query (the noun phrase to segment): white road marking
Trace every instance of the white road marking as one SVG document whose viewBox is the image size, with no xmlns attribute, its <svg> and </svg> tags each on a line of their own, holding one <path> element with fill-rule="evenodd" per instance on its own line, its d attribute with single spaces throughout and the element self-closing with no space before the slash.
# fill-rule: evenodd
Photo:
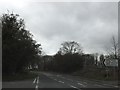
<svg viewBox="0 0 120 90">
<path fill-rule="evenodd" d="M 37 78 L 37 85 L 39 82 L 39 75 Z"/>
<path fill-rule="evenodd" d="M 83 84 L 79 83 L 78 84 L 84 87 L 87 87 Z"/>
<path fill-rule="evenodd" d="M 66 78 L 61 75 L 56 75 L 59 77 L 70 81 L 74 81 L 71 79 Z"/>
<path fill-rule="evenodd" d="M 70 87 L 74 88 L 78 88 L 72 85 L 70 85 Z"/>
<path fill-rule="evenodd" d="M 39 80 L 39 76 L 35 78 L 33 82 L 34 85 L 36 82 L 35 90 L 38 90 L 38 86 Z"/>
<path fill-rule="evenodd" d="M 38 90 L 38 85 L 36 85 L 35 89 Z"/>
<path fill-rule="evenodd" d="M 117 86 L 113 86 L 117 88 L 119 87 Z"/>
<path fill-rule="evenodd" d="M 60 83 L 65 83 L 63 81 L 59 81 L 56 79 L 52 79 Z"/>
<path fill-rule="evenodd" d="M 59 81 L 57 82 L 64 83 L 63 81 Z"/>
<path fill-rule="evenodd" d="M 66 84 L 69 86 L 73 88 L 75 88 L 79 90 L 82 90 L 80 89 L 79 88 L 74 86 L 70 84 Z"/>
<path fill-rule="evenodd" d="M 34 84 L 36 81 L 36 77 L 33 82 Z"/>
</svg>

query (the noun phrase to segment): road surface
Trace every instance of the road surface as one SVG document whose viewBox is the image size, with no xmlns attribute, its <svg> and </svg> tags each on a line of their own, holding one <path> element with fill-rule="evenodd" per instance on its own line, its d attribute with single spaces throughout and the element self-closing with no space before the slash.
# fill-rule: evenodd
<svg viewBox="0 0 120 90">
<path fill-rule="evenodd" d="M 21 81 L 9 82 L 3 82 L 2 84 L 2 88 L 35 88 L 33 89 L 38 90 L 38 88 L 73 88 L 77 90 L 83 90 L 83 88 L 118 88 L 117 83 L 118 82 L 102 82 L 90 80 L 85 79 L 77 77 L 78 76 L 74 76 L 63 74 L 52 73 L 44 72 L 37 72 L 38 76 L 32 79 L 28 80 Z"/>
</svg>

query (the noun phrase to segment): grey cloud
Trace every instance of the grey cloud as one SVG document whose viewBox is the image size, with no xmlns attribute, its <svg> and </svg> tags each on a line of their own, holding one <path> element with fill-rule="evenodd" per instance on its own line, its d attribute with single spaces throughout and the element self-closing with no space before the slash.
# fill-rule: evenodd
<svg viewBox="0 0 120 90">
<path fill-rule="evenodd" d="M 117 22 L 118 18 L 117 1 L 116 3 L 110 2 L 111 3 L 106 2 L 102 3 L 96 2 L 98 3 L 92 2 L 80 2 L 78 3 L 74 2 L 70 3 L 60 2 L 55 3 L 53 2 L 51 3 L 29 3 L 21 9 L 14 6 L 14 11 L 15 11 L 21 15 L 25 20 L 26 24 L 26 27 L 34 34 L 34 38 L 39 42 L 42 44 L 43 48 L 47 54 L 51 54 L 56 53 L 59 48 L 61 43 L 64 41 L 70 40 L 74 40 L 80 43 L 82 46 L 85 52 L 91 53 L 98 52 L 102 53 L 105 52 L 105 47 L 110 47 L 110 40 L 113 34 L 114 35 L 117 37 L 118 29 L 117 30 L 118 25 Z M 13 7 L 12 5 L 11 10 Z"/>
</svg>

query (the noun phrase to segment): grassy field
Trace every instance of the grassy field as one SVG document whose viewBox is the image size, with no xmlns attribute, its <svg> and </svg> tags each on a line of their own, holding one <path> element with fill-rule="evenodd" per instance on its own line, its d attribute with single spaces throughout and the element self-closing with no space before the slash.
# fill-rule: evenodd
<svg viewBox="0 0 120 90">
<path fill-rule="evenodd" d="M 38 76 L 37 75 L 37 74 L 29 72 L 24 72 L 26 73 L 22 73 L 11 75 L 3 75 L 2 77 L 2 81 L 18 81 L 23 80 L 32 79 Z"/>
</svg>

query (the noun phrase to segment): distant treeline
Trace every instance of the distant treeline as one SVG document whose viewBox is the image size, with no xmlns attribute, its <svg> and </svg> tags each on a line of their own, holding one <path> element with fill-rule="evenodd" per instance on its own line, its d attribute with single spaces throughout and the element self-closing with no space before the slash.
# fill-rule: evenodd
<svg viewBox="0 0 120 90">
<path fill-rule="evenodd" d="M 47 63 L 46 68 L 47 69 L 59 72 L 63 72 L 67 73 L 82 69 L 84 64 L 84 57 L 83 59 L 82 55 L 76 54 L 67 54 L 63 55 L 57 54 L 53 57 L 53 61 L 52 59 L 51 61 Z"/>
<path fill-rule="evenodd" d="M 45 56 L 43 57 L 44 61 L 42 64 L 43 64 L 43 70 L 48 71 L 52 71 L 66 73 L 71 73 L 76 71 L 81 70 L 87 66 L 88 67 L 94 67 L 95 65 L 94 60 L 94 56 L 90 55 L 83 55 L 85 54 L 81 55 L 76 53 L 74 54 L 68 54 L 60 55 L 62 54 L 57 54 L 53 56 Z"/>
</svg>

